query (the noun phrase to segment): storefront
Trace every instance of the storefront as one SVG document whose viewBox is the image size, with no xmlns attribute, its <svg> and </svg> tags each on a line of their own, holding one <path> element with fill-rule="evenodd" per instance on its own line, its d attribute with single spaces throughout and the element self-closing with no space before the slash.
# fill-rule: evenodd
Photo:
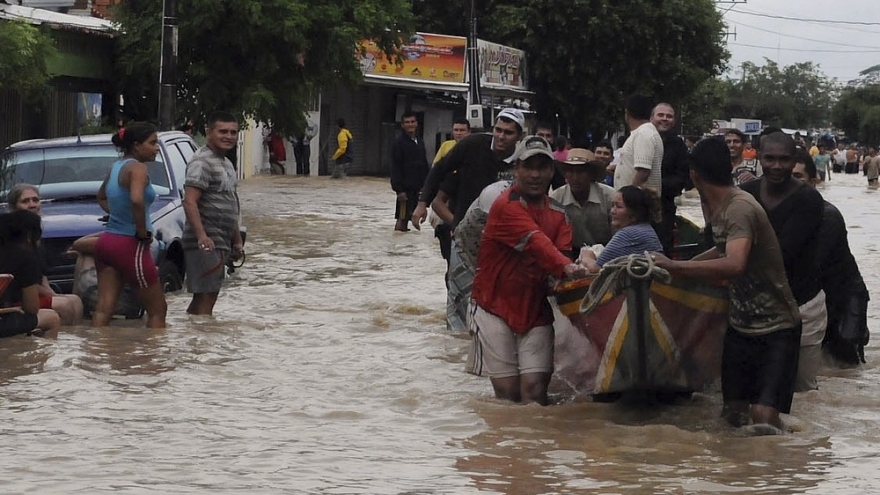
<svg viewBox="0 0 880 495">
<path fill-rule="evenodd" d="M 353 135 L 353 161 L 348 172 L 355 175 L 388 175 L 390 171 L 390 149 L 399 129 L 402 114 L 408 110 L 416 113 L 430 160 L 442 142 L 451 138 L 451 128 L 454 120 L 465 116 L 468 88 L 465 58 L 467 41 L 464 37 L 417 33 L 403 49 L 401 64 L 394 64 L 370 42 L 365 42 L 361 61 L 365 81 L 354 89 L 339 87 L 323 93 L 320 106 L 319 169 L 322 175 L 327 173 L 329 161 L 336 148 L 337 119 L 342 118 Z M 490 126 L 497 110 L 504 106 L 517 106 L 528 111 L 528 93 L 524 77 L 525 57 L 522 51 L 480 40 L 479 47 L 481 71 L 486 74 L 481 79 L 485 124 Z"/>
</svg>

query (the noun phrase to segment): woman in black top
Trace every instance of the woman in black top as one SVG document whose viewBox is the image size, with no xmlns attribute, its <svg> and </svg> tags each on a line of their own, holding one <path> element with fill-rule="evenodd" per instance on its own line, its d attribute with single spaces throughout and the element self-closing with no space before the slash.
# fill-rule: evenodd
<svg viewBox="0 0 880 495">
<path fill-rule="evenodd" d="M 15 277 L 0 297 L 0 338 L 21 334 L 32 334 L 55 337 L 60 326 L 60 318 L 53 309 L 40 309 L 39 288 L 42 281 L 41 267 L 37 249 L 37 244 L 42 234 L 41 219 L 37 214 L 27 211 L 17 211 L 0 215 L 0 273 L 9 274 Z"/>
</svg>

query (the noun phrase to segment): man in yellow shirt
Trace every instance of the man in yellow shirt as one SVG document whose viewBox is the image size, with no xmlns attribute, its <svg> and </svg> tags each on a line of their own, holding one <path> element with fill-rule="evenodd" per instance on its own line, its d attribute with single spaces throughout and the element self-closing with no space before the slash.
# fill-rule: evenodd
<svg viewBox="0 0 880 495">
<path fill-rule="evenodd" d="M 438 150 L 432 163 L 433 164 L 437 163 L 454 147 L 456 143 L 464 137 L 470 134 L 470 125 L 467 119 L 456 119 L 452 128 L 453 139 L 445 141 Z"/>
<path fill-rule="evenodd" d="M 345 166 L 352 162 L 352 151 L 349 146 L 353 137 L 350 131 L 346 127 L 345 119 L 339 118 L 337 121 L 339 132 L 337 136 L 337 148 L 332 157 L 334 163 L 331 178 L 345 178 Z"/>
</svg>

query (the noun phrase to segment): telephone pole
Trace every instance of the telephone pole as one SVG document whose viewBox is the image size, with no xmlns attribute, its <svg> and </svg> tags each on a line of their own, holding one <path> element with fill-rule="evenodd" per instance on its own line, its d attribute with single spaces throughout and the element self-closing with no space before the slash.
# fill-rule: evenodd
<svg viewBox="0 0 880 495">
<path fill-rule="evenodd" d="M 173 129 L 176 110 L 176 90 L 177 72 L 178 36 L 177 0 L 163 0 L 163 24 L 161 45 L 162 47 L 160 67 L 159 120 L 159 130 L 169 130 Z"/>
</svg>

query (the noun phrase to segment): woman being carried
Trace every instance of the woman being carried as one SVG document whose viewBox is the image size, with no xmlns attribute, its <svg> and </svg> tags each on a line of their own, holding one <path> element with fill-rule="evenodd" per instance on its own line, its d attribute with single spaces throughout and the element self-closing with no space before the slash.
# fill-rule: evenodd
<svg viewBox="0 0 880 495">
<path fill-rule="evenodd" d="M 650 222 L 660 220 L 661 205 L 659 197 L 652 189 L 644 189 L 633 186 L 625 186 L 615 193 L 612 204 L 611 213 L 611 227 L 616 231 L 606 247 L 601 252 L 598 256 L 589 248 L 582 248 L 579 262 L 592 272 L 599 272 L 604 264 L 618 257 L 649 252 L 662 251 L 662 246 L 657 235 Z"/>
<path fill-rule="evenodd" d="M 113 314 L 124 284 L 128 283 L 134 288 L 147 313 L 147 328 L 164 328 L 167 307 L 162 286 L 159 282 L 158 271 L 149 249 L 152 242 L 152 226 L 149 216 L 149 209 L 155 198 L 156 194 L 150 182 L 146 162 L 155 160 L 159 148 L 157 130 L 153 124 L 133 121 L 113 136 L 112 141 L 123 153 L 122 158 L 116 161 L 99 189 L 98 198 L 101 206 L 110 213 L 106 231 L 100 235 L 95 248 L 95 258 L 98 271 L 98 300 L 92 322 L 93 326 L 107 326 Z"/>
</svg>

